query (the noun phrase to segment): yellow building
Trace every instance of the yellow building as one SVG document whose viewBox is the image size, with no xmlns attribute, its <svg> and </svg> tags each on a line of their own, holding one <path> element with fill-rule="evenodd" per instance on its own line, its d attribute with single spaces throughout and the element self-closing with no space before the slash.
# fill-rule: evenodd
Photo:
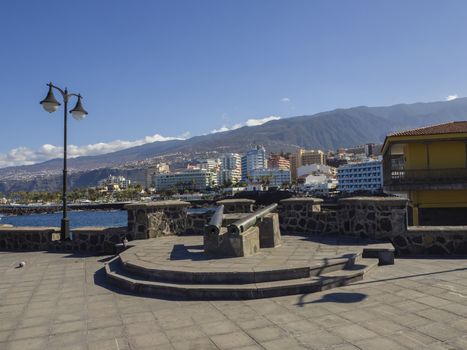
<svg viewBox="0 0 467 350">
<path fill-rule="evenodd" d="M 415 225 L 467 225 L 467 121 L 459 121 L 400 132 L 388 135 L 385 140 L 382 151 L 383 157 L 383 185 L 386 192 L 404 195 L 410 200 L 410 206 L 409 221 Z"/>
<path fill-rule="evenodd" d="M 324 152 L 320 150 L 309 150 L 299 149 L 296 154 L 292 154 L 289 159 L 290 163 L 291 177 L 294 182 L 297 178 L 297 169 L 301 166 L 306 165 L 317 164 L 324 165 L 326 160 Z"/>
</svg>

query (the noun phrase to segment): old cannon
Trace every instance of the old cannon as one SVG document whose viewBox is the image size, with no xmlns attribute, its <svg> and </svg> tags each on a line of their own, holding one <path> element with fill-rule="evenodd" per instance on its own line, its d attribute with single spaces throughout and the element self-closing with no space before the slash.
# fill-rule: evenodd
<svg viewBox="0 0 467 350">
<path fill-rule="evenodd" d="M 261 222 L 266 215 L 273 212 L 277 207 L 277 203 L 268 206 L 264 208 L 258 210 L 250 214 L 245 217 L 240 219 L 233 223 L 228 226 L 228 230 L 229 234 L 238 235 L 246 231 L 251 227 L 257 225 L 257 223 Z"/>
<path fill-rule="evenodd" d="M 224 233 L 226 231 L 224 227 L 223 232 L 222 231 L 222 227 L 224 206 L 220 204 L 217 208 L 209 223 L 205 225 L 204 233 L 203 237 L 204 249 L 206 253 L 215 254 L 219 254 L 219 247 L 222 240 L 221 233 Z"/>
<path fill-rule="evenodd" d="M 204 239 L 204 248 L 206 253 L 227 256 L 244 256 L 251 255 L 258 252 L 260 248 L 270 248 L 280 245 L 281 240 L 279 226 L 278 215 L 272 212 L 277 208 L 277 204 L 274 204 L 251 213 L 248 213 L 238 220 L 226 227 L 222 227 L 222 223 L 224 218 L 222 205 L 217 208 L 209 223 L 205 226 Z"/>
<path fill-rule="evenodd" d="M 211 219 L 205 228 L 205 232 L 209 232 L 211 234 L 215 235 L 219 235 L 222 226 L 224 209 L 224 205 L 221 205 L 217 207 L 217 208 Z"/>
</svg>

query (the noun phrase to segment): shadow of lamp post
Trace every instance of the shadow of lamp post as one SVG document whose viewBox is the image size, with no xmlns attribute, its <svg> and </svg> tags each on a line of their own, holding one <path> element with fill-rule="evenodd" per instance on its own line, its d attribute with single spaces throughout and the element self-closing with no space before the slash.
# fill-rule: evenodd
<svg viewBox="0 0 467 350">
<path fill-rule="evenodd" d="M 67 123 L 68 101 L 73 96 L 77 98 L 76 104 L 70 112 L 76 120 L 81 120 L 85 118 L 88 113 L 83 107 L 81 103 L 81 95 L 73 93 L 69 93 L 66 87 L 64 90 L 50 83 L 46 85 L 49 87 L 47 95 L 40 103 L 45 110 L 50 113 L 55 112 L 61 104 L 58 102 L 53 93 L 53 89 L 59 91 L 62 97 L 64 106 L 64 150 L 63 173 L 63 190 L 62 194 L 63 206 L 63 216 L 61 222 L 61 228 L 60 239 L 63 240 L 70 238 L 69 221 L 67 214 Z"/>
</svg>

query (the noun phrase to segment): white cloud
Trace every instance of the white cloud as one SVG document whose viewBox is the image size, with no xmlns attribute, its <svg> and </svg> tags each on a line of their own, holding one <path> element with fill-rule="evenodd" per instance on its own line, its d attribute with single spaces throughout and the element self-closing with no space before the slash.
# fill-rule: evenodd
<svg viewBox="0 0 467 350">
<path fill-rule="evenodd" d="M 261 125 L 270 121 L 277 120 L 278 120 L 281 118 L 277 116 L 269 116 L 261 119 L 248 119 L 245 124 L 247 125 L 245 126 L 254 126 Z"/>
<path fill-rule="evenodd" d="M 220 128 L 218 129 L 214 129 L 210 132 L 213 133 L 223 132 L 227 131 L 231 130 L 231 129 L 224 125 Z"/>
<path fill-rule="evenodd" d="M 81 156 L 86 156 L 103 154 L 158 141 L 180 140 L 189 137 L 189 131 L 177 137 L 167 137 L 157 134 L 133 141 L 119 140 L 112 141 L 107 143 L 103 142 L 80 146 L 72 145 L 68 145 L 67 151 L 69 159 Z M 62 157 L 63 153 L 63 147 L 49 144 L 44 144 L 39 149 L 35 150 L 25 147 L 19 147 L 12 150 L 5 154 L 0 154 L 0 168 L 4 167 L 22 165 L 28 165 L 45 161 L 50 159 Z"/>
<path fill-rule="evenodd" d="M 279 100 L 284 103 L 288 103 L 291 102 L 291 99 L 287 97 L 284 97 Z"/>
<path fill-rule="evenodd" d="M 211 133 L 225 132 L 226 131 L 233 130 L 246 126 L 248 127 L 261 125 L 270 121 L 282 119 L 278 116 L 268 116 L 268 117 L 256 119 L 248 119 L 246 122 L 242 123 L 237 123 L 230 127 L 224 125 L 220 128 L 211 130 Z"/>
<path fill-rule="evenodd" d="M 450 101 L 454 100 L 458 98 L 458 95 L 456 94 L 452 94 L 454 95 L 448 95 L 445 99 L 446 101 Z"/>
</svg>

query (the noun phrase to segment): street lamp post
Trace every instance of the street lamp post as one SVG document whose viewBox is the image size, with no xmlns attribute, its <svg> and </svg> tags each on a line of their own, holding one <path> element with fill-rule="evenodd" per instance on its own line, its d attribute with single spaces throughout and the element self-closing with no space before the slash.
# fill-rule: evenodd
<svg viewBox="0 0 467 350">
<path fill-rule="evenodd" d="M 51 82 L 46 86 L 50 86 L 46 97 L 40 103 L 45 110 L 50 113 L 54 112 L 59 108 L 60 104 L 56 99 L 53 93 L 53 89 L 59 91 L 63 99 L 64 109 L 64 150 L 63 173 L 63 189 L 62 193 L 63 209 L 63 216 L 61 222 L 61 230 L 60 239 L 63 240 L 70 238 L 69 229 L 69 220 L 67 214 L 67 122 L 68 104 L 69 98 L 73 96 L 77 97 L 77 101 L 75 107 L 70 112 L 76 120 L 81 120 L 85 118 L 88 113 L 83 107 L 81 103 L 82 95 L 68 92 L 67 88 L 62 89 L 54 85 Z"/>
</svg>

